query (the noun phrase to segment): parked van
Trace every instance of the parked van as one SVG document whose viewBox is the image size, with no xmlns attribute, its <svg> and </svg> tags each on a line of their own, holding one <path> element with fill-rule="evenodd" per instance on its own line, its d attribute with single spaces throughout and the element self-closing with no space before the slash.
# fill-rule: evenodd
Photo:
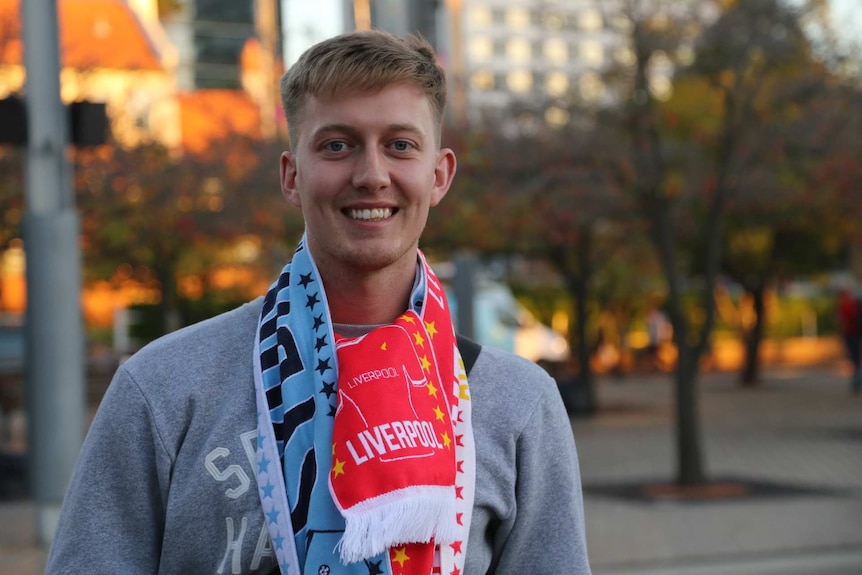
<svg viewBox="0 0 862 575">
<path fill-rule="evenodd" d="M 559 362 L 568 358 L 570 351 L 565 337 L 543 324 L 525 307 L 516 299 L 510 288 L 503 283 L 479 275 L 475 281 L 475 292 L 473 306 L 474 339 L 481 344 L 509 351 L 535 361 Z M 442 279 L 448 298 L 456 332 L 458 332 L 458 302 L 449 284 Z"/>
</svg>

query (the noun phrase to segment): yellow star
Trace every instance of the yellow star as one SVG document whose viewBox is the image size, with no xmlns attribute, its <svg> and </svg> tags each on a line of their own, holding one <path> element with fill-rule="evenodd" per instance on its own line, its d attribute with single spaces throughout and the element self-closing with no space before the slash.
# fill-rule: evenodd
<svg viewBox="0 0 862 575">
<path fill-rule="evenodd" d="M 410 559 L 406 552 L 406 548 L 404 547 L 394 549 L 395 553 L 395 557 L 391 559 L 394 564 L 395 562 L 399 563 L 400 567 L 403 568 L 405 562 Z"/>
<path fill-rule="evenodd" d="M 387 351 L 387 342 L 383 342 L 380 348 L 383 351 Z"/>
<path fill-rule="evenodd" d="M 420 361 L 421 361 L 423 369 L 429 372 L 430 373 L 430 362 L 427 358 L 427 355 L 423 355 Z"/>
<path fill-rule="evenodd" d="M 408 323 L 413 324 L 414 320 L 413 316 L 411 316 L 406 314 L 398 318 Z"/>
<path fill-rule="evenodd" d="M 332 455 L 335 455 L 336 449 L 336 442 L 333 442 L 332 447 Z"/>
<path fill-rule="evenodd" d="M 435 398 L 437 398 L 437 389 L 429 379 L 429 381 L 427 387 L 429 394 Z"/>
<path fill-rule="evenodd" d="M 451 440 L 449 437 L 447 432 L 443 432 L 442 436 L 444 447 L 449 448 L 450 448 Z"/>
<path fill-rule="evenodd" d="M 436 336 L 437 331 L 435 326 L 435 322 L 431 321 L 433 322 L 425 322 L 426 329 L 428 333 L 429 337 L 433 338 L 435 334 Z"/>
<path fill-rule="evenodd" d="M 441 410 L 439 406 L 436 406 L 433 410 L 436 416 L 436 419 L 443 421 L 445 420 L 445 415 L 443 411 Z"/>
<path fill-rule="evenodd" d="M 340 460 L 336 459 L 333 468 L 333 478 L 337 478 L 340 475 L 345 474 L 344 468 L 345 462 Z"/>
<path fill-rule="evenodd" d="M 417 331 L 417 332 L 414 333 L 415 344 L 421 347 L 424 347 L 424 338 L 422 338 L 421 333 Z"/>
</svg>

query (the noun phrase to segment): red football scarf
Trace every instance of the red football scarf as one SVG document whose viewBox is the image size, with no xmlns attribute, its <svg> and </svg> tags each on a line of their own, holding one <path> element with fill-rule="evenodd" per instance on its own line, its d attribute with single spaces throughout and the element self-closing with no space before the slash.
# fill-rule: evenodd
<svg viewBox="0 0 862 575">
<path fill-rule="evenodd" d="M 333 431 L 333 457 L 329 483 L 333 498 L 347 523 L 340 550 L 342 558 L 349 563 L 389 549 L 392 565 L 398 572 L 430 574 L 433 564 L 445 573 L 460 572 L 475 478 L 466 380 L 442 288 L 426 266 L 427 292 L 421 315 L 409 310 L 392 325 L 382 326 L 356 339 L 337 338 L 338 376 L 338 402 Z"/>
</svg>

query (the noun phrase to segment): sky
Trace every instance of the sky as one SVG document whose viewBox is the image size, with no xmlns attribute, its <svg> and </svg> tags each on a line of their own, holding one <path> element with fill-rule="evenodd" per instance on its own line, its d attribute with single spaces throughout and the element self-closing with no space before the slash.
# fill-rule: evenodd
<svg viewBox="0 0 862 575">
<path fill-rule="evenodd" d="M 344 21 L 343 8 L 344 4 L 343 0 L 312 0 L 314 9 L 309 9 L 309 0 L 282 0 L 282 19 L 285 37 L 284 50 L 284 60 L 286 65 L 292 64 L 304 50 L 317 42 L 336 35 L 343 32 L 342 26 Z"/>
<path fill-rule="evenodd" d="M 833 10 L 833 19 L 836 30 L 845 40 L 849 40 L 858 43 L 862 38 L 862 1 L 858 0 L 829 0 Z"/>
</svg>

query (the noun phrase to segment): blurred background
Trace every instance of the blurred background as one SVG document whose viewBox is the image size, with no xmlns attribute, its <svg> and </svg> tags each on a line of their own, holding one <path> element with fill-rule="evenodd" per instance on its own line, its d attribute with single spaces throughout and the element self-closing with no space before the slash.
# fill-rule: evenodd
<svg viewBox="0 0 862 575">
<path fill-rule="evenodd" d="M 556 379 L 573 423 L 584 475 L 588 537 L 596 573 L 862 573 L 862 409 L 850 349 L 858 350 L 862 291 L 862 8 L 857 0 L 315 0 L 58 0 L 60 97 L 69 110 L 71 143 L 67 152 L 81 258 L 80 307 L 85 343 L 86 422 L 120 361 L 158 336 L 263 295 L 302 235 L 302 218 L 280 195 L 277 163 L 288 133 L 278 96 L 278 79 L 307 46 L 344 31 L 377 27 L 398 33 L 419 32 L 435 44 L 451 90 L 443 142 L 458 154 L 458 174 L 446 201 L 433 211 L 421 245 L 448 287 L 459 332 L 538 361 Z M 30 526 L 26 372 L 27 248 L 21 226 L 27 215 L 25 49 L 20 0 L 0 0 L 0 514 L 16 529 L 0 530 L 0 573 L 24 573 L 42 560 Z M 793 550 L 796 569 L 780 562 Z"/>
</svg>

